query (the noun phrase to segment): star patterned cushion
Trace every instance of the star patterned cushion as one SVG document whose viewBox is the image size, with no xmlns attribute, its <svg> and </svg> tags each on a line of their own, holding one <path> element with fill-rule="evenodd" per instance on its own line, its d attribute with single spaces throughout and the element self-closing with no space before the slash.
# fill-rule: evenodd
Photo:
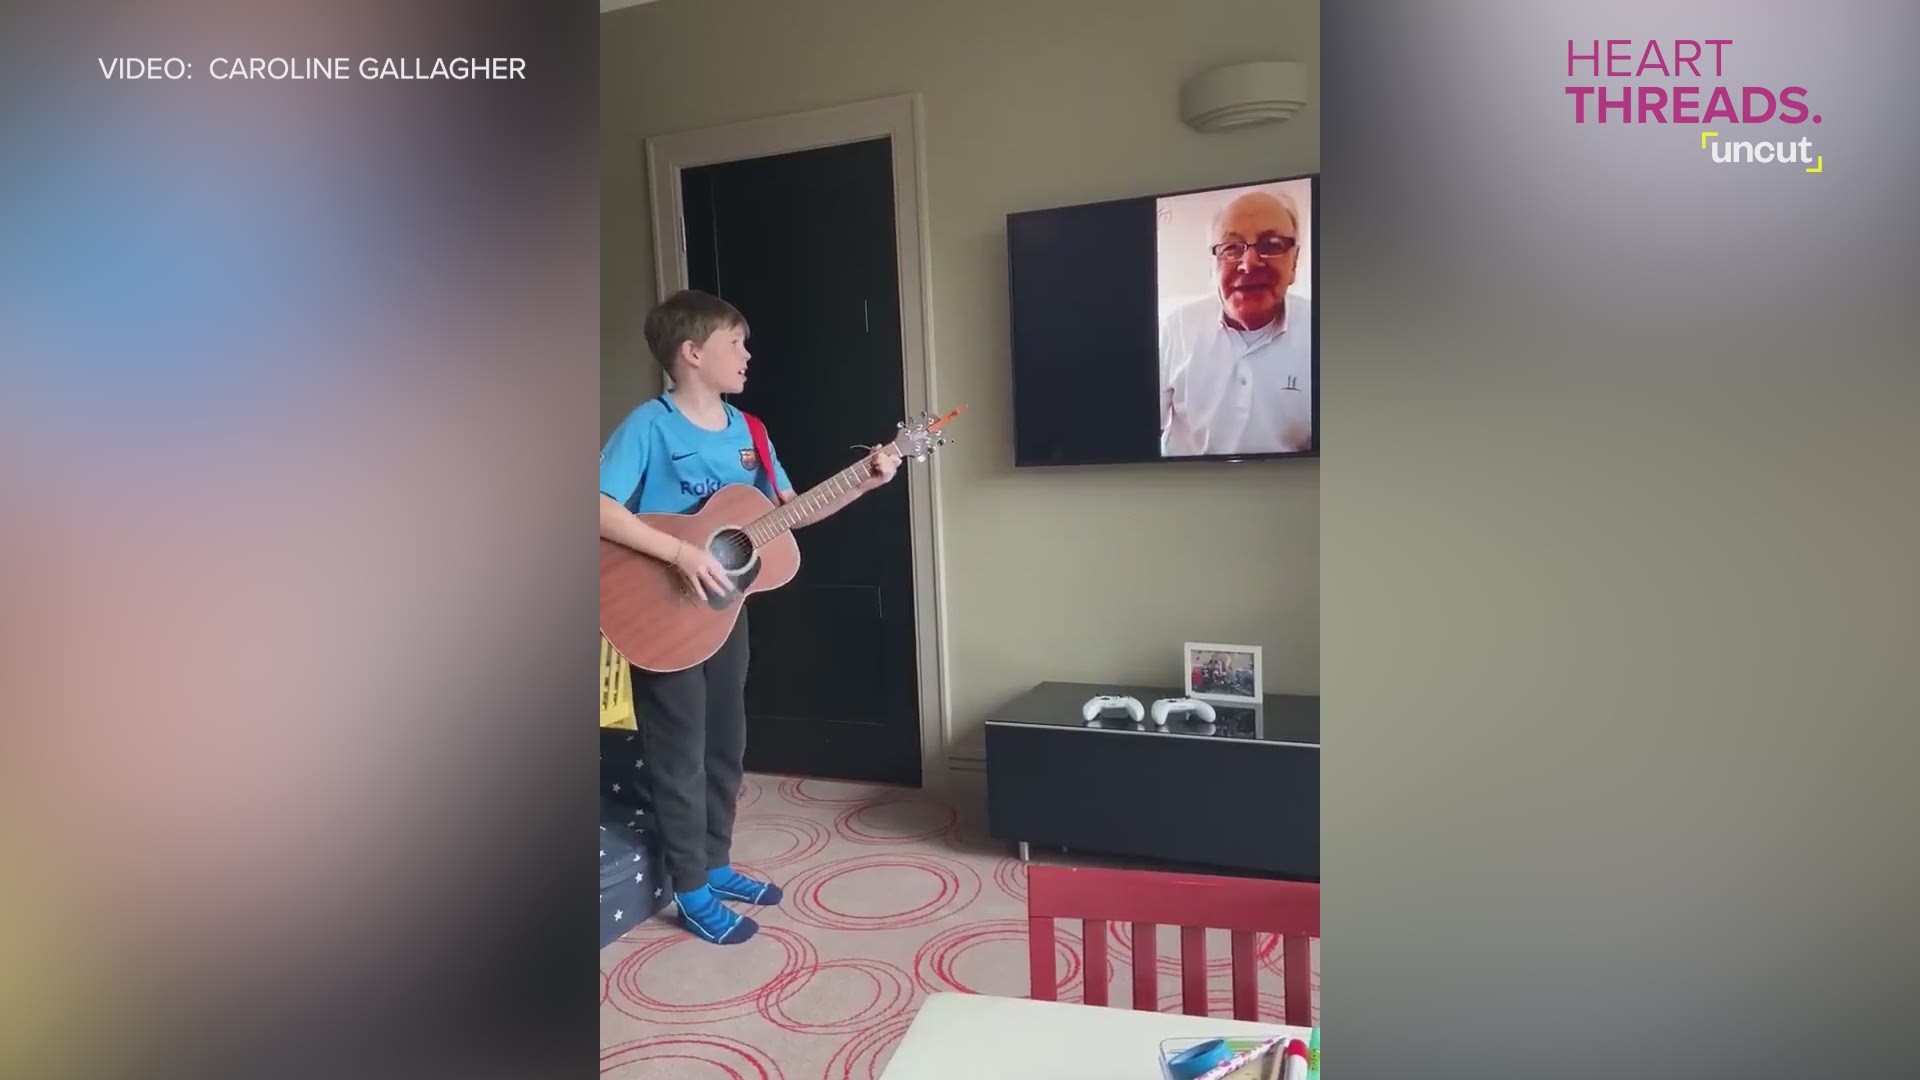
<svg viewBox="0 0 1920 1080">
<path fill-rule="evenodd" d="M 670 899 L 661 855 L 653 841 L 651 814 L 637 788 L 639 758 L 634 734 L 606 729 L 601 734 L 601 793 L 599 830 L 601 947 L 605 946 L 660 910 Z"/>
</svg>

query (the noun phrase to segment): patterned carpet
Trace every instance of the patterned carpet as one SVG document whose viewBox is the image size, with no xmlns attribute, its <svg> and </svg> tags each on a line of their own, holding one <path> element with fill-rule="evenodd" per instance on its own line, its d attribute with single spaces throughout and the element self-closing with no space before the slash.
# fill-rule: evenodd
<svg viewBox="0 0 1920 1080">
<path fill-rule="evenodd" d="M 927 992 L 952 990 L 1027 997 L 1025 869 L 1004 844 L 985 838 L 980 815 L 921 792 L 894 788 L 755 775 L 743 787 L 735 850 L 736 866 L 782 884 L 787 897 L 779 907 L 753 910 L 762 932 L 746 944 L 723 948 L 701 943 L 675 924 L 671 907 L 602 950 L 602 1075 L 668 1080 L 876 1080 Z M 1062 1000 L 1082 1001 L 1082 942 L 1077 923 L 1057 926 Z M 1259 942 L 1261 1018 L 1280 1021 L 1283 1006 L 1279 942 Z M 1230 1016 L 1230 969 L 1224 933 L 1208 939 L 1213 1015 Z M 1164 926 L 1159 960 L 1161 1011 L 1179 1011 L 1177 934 Z M 1124 927 L 1113 926 L 1110 1002 L 1131 1005 L 1131 978 Z M 1318 1012 L 1318 944 L 1313 988 Z"/>
</svg>

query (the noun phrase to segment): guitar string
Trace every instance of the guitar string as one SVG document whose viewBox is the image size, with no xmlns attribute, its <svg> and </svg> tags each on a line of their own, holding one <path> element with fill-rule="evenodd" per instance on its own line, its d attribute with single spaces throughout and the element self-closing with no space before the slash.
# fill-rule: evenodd
<svg viewBox="0 0 1920 1080">
<path fill-rule="evenodd" d="M 846 497 L 865 477 L 865 469 L 860 465 L 855 465 L 766 515 L 743 530 L 754 544 L 763 544 L 796 527 L 807 517 Z M 843 491 L 838 486 L 843 484 L 847 485 Z"/>
<path fill-rule="evenodd" d="M 870 475 L 864 461 L 856 464 L 741 529 L 752 545 L 762 545 L 800 526 L 807 518 L 845 497 Z M 882 450 L 884 446 L 854 448 L 877 452 Z M 847 484 L 846 490 L 838 490 L 835 485 Z M 900 455 L 903 465 L 907 455 Z"/>
<path fill-rule="evenodd" d="M 729 552 L 736 556 L 740 566 L 744 568 L 754 549 L 804 524 L 806 519 L 846 497 L 872 474 L 864 461 L 847 468 L 840 473 L 740 529 L 727 540 Z M 733 538 L 744 535 L 748 547 L 743 551 L 734 550 Z M 879 452 L 882 447 L 855 447 Z M 905 463 L 907 455 L 899 454 L 901 464 Z"/>
<path fill-rule="evenodd" d="M 851 466 L 807 492 L 732 533 L 727 539 L 728 550 L 737 556 L 743 569 L 754 549 L 804 524 L 807 518 L 822 511 L 849 495 L 872 474 L 864 461 Z M 893 449 L 903 465 L 908 455 L 899 452 L 897 443 L 892 446 L 854 447 L 877 452 L 887 448 Z M 746 551 L 736 551 L 734 541 L 737 537 L 745 537 L 748 543 Z"/>
</svg>

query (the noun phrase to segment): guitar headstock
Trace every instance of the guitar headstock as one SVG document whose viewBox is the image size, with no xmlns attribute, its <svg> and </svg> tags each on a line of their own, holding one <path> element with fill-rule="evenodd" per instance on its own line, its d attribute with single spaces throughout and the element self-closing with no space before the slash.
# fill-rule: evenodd
<svg viewBox="0 0 1920 1080">
<path fill-rule="evenodd" d="M 904 457 L 924 462 L 932 451 L 953 441 L 946 430 L 951 421 L 965 410 L 966 406 L 961 406 L 942 417 L 936 418 L 925 412 L 898 424 L 900 430 L 893 443 L 893 447 Z"/>
</svg>

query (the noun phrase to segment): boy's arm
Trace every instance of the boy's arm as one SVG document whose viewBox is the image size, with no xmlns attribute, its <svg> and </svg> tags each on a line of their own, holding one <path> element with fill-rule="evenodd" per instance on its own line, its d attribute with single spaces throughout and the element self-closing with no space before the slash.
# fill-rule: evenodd
<svg viewBox="0 0 1920 1080">
<path fill-rule="evenodd" d="M 622 545 L 676 567 L 703 597 L 728 593 L 734 588 L 725 570 L 705 549 L 688 544 L 642 521 L 622 505 L 602 492 L 599 507 L 600 533 L 602 538 Z"/>
<path fill-rule="evenodd" d="M 722 595 L 732 589 L 724 569 L 704 548 L 696 548 L 639 520 L 622 501 L 638 492 L 646 474 L 648 451 L 647 421 L 638 411 L 616 429 L 600 455 L 600 485 L 599 520 L 601 537 L 676 567 L 703 598 L 716 588 Z"/>
<path fill-rule="evenodd" d="M 603 492 L 599 504 L 600 536 L 663 562 L 674 562 L 682 542 L 668 534 L 645 523 L 625 507 Z"/>
<path fill-rule="evenodd" d="M 770 468 L 775 488 L 778 492 L 778 502 L 783 505 L 793 500 L 797 495 L 776 450 L 769 440 L 768 451 L 771 457 Z"/>
<path fill-rule="evenodd" d="M 645 478 L 649 452 L 649 423 L 645 413 L 637 411 L 613 431 L 600 456 L 599 479 L 601 497 L 599 507 L 600 536 L 663 562 L 674 563 L 683 554 L 681 541 L 640 521 L 624 502 L 636 496 Z"/>
</svg>

